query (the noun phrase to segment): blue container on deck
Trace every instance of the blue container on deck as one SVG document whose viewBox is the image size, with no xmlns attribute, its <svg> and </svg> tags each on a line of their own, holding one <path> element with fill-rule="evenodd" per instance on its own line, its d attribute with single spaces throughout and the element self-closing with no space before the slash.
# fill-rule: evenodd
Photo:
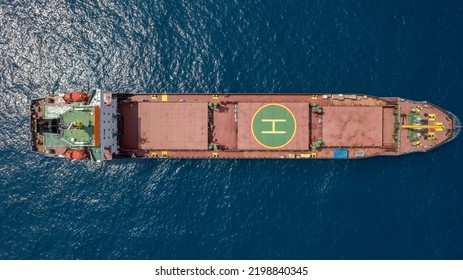
<svg viewBox="0 0 463 280">
<path fill-rule="evenodd" d="M 348 150 L 346 149 L 338 149 L 334 150 L 333 158 L 336 159 L 347 159 L 348 157 Z"/>
</svg>

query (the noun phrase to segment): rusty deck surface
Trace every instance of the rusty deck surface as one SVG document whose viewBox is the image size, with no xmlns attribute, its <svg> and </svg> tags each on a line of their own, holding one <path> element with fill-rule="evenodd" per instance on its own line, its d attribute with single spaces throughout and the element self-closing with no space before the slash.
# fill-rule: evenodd
<svg viewBox="0 0 463 280">
<path fill-rule="evenodd" d="M 163 149 L 188 150 L 203 150 L 207 149 L 208 142 L 207 127 L 207 104 L 203 103 L 123 103 L 119 107 L 124 117 L 124 130 L 121 139 L 121 145 L 122 149 L 140 149 L 144 150 Z"/>
<path fill-rule="evenodd" d="M 394 132 L 394 123 L 395 119 L 394 112 L 395 109 L 392 107 L 388 108 L 384 108 L 383 111 L 383 119 L 382 123 L 383 129 L 383 146 L 385 146 L 390 147 L 395 145 L 393 138 Z"/>
<path fill-rule="evenodd" d="M 361 107 L 327 106 L 324 110 L 322 127 L 323 141 L 327 147 L 377 147 L 382 146 L 383 140 L 383 107 Z"/>
<path fill-rule="evenodd" d="M 123 103 L 118 106 L 119 112 L 123 116 L 122 123 L 123 128 L 120 139 L 120 145 L 122 150 L 135 150 L 139 149 L 139 144 L 138 146 L 139 139 L 138 124 L 139 120 L 138 109 L 138 102 L 126 102 L 128 103 Z"/>
<path fill-rule="evenodd" d="M 130 156 L 141 157 L 160 157 L 197 158 L 219 157 L 227 158 L 332 158 L 335 150 L 339 148 L 349 149 L 349 158 L 353 158 L 360 154 L 364 157 L 379 155 L 393 155 L 429 149 L 446 139 L 446 131 L 436 133 L 436 138 L 432 140 L 422 139 L 421 145 L 414 145 L 408 137 L 410 130 L 401 129 L 397 119 L 402 120 L 398 114 L 405 113 L 422 103 L 391 98 L 382 98 L 360 95 L 311 95 L 199 95 L 178 94 L 170 95 L 132 95 L 119 102 L 119 110 L 123 118 L 123 133 L 120 139 L 121 150 Z M 444 111 L 426 105 L 425 111 L 436 114 L 438 121 L 443 121 L 445 127 L 451 127 L 451 122 Z M 313 103 L 323 107 L 323 113 L 317 114 L 312 107 Z M 322 141 L 323 148 L 315 148 L 310 145 L 318 141 Z M 275 134 L 288 135 L 283 141 Z M 272 107 L 265 114 L 261 114 L 263 109 Z M 290 127 L 293 119 L 294 130 Z M 217 145 L 217 149 L 210 146 Z M 406 116 L 405 123 L 409 122 Z"/>
<path fill-rule="evenodd" d="M 233 150 L 237 149 L 238 145 L 237 130 L 237 113 L 235 107 L 236 104 L 220 104 L 214 111 L 213 115 L 214 131 L 213 139 L 219 146 L 225 150 Z"/>
</svg>

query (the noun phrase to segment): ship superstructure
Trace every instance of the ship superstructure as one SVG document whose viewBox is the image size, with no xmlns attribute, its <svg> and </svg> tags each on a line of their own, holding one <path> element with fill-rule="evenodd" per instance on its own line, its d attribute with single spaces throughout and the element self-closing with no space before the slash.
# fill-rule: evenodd
<svg viewBox="0 0 463 280">
<path fill-rule="evenodd" d="M 455 138 L 460 133 L 461 123 L 455 115 L 427 102 L 418 102 L 397 98 L 382 98 L 359 94 L 144 94 L 107 93 L 97 89 L 91 92 L 71 92 L 32 100 L 30 107 L 31 150 L 55 157 L 63 157 L 76 160 L 86 159 L 100 161 L 126 157 L 147 158 L 279 158 L 302 159 L 334 158 L 338 159 L 370 157 L 380 155 L 395 155 L 427 151 Z"/>
</svg>

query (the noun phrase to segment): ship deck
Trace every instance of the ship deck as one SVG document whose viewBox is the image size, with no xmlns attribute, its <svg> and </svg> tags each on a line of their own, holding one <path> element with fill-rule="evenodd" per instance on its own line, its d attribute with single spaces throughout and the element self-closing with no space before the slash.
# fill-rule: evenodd
<svg viewBox="0 0 463 280">
<path fill-rule="evenodd" d="M 443 129 L 430 129 L 415 131 L 405 129 L 401 129 L 399 134 L 400 138 L 399 153 L 403 154 L 418 151 L 423 152 L 438 146 L 452 137 L 452 129 L 459 129 L 457 128 L 453 128 L 453 120 L 450 114 L 429 103 L 413 102 L 402 102 L 400 108 L 400 113 L 405 115 L 399 119 L 401 125 L 406 125 L 412 123 L 412 115 L 418 116 L 424 120 L 429 125 L 442 124 Z M 411 112 L 418 106 L 421 108 L 418 112 Z M 419 142 L 418 146 L 412 144 L 415 143 Z M 422 136 L 426 134 L 426 138 Z"/>
<path fill-rule="evenodd" d="M 124 132 L 120 139 L 120 145 L 122 150 L 129 150 L 133 149 L 148 150 L 164 149 L 175 150 L 206 150 L 208 145 L 207 122 L 207 104 L 203 103 L 146 103 L 130 102 L 128 103 L 122 103 L 119 107 L 120 112 L 124 117 Z"/>
<path fill-rule="evenodd" d="M 349 158 L 379 155 L 392 155 L 425 150 L 438 144 L 435 139 L 423 139 L 423 145 L 414 145 L 410 137 L 410 129 L 400 129 L 398 111 L 409 111 L 420 103 L 390 98 L 379 98 L 361 95 L 236 95 L 177 94 L 173 95 L 132 95 L 119 102 L 119 110 L 123 117 L 123 131 L 120 141 L 121 150 L 132 156 L 148 157 L 152 156 L 198 158 L 218 157 L 225 158 L 336 158 L 340 154 Z M 451 120 L 445 120 L 446 113 L 433 108 L 439 120 L 444 119 L 445 126 L 451 126 Z M 314 105 L 323 107 L 323 112 L 318 114 Z M 314 146 L 319 140 L 322 147 Z M 402 121 L 408 123 L 408 116 Z"/>
<path fill-rule="evenodd" d="M 346 100 L 324 98 L 320 95 L 234 95 L 230 97 L 223 95 L 206 95 L 180 94 L 178 95 L 132 95 L 120 101 L 118 105 L 119 112 L 123 117 L 120 150 L 132 156 L 179 157 L 193 158 L 198 157 L 263 158 L 332 157 L 335 149 L 340 147 L 362 149 L 369 154 L 377 154 L 384 151 L 384 128 L 393 127 L 393 113 L 386 107 L 383 99 L 372 97 L 348 95 Z M 324 149 L 313 148 L 310 144 L 319 139 L 323 139 Z M 317 114 L 311 106 L 313 103 L 324 107 L 324 114 Z M 383 110 L 390 112 L 386 117 Z M 217 146 L 211 149 L 211 143 Z"/>
<path fill-rule="evenodd" d="M 327 106 L 324 110 L 322 126 L 323 124 L 323 133 L 322 137 L 324 142 L 327 147 L 379 147 L 383 146 L 383 107 L 357 107 L 335 106 Z"/>
<path fill-rule="evenodd" d="M 398 98 L 380 98 L 372 96 L 351 94 L 140 94 L 98 93 L 99 99 L 92 100 L 91 104 L 75 103 L 69 104 L 60 96 L 50 96 L 46 99 L 36 99 L 31 104 L 31 136 L 32 150 L 54 156 L 62 156 L 70 149 L 85 149 L 94 160 L 118 157 L 209 158 L 354 158 L 381 155 L 398 155 L 407 153 L 428 151 L 456 137 L 461 125 L 456 116 L 429 103 L 411 101 Z"/>
</svg>

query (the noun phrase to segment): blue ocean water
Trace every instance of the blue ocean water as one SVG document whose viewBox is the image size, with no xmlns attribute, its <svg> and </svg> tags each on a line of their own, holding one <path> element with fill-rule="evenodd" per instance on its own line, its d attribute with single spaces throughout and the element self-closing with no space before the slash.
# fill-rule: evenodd
<svg viewBox="0 0 463 280">
<path fill-rule="evenodd" d="M 28 152 L 28 100 L 45 94 L 94 88 L 123 92 L 353 92 L 430 101 L 463 117 L 463 2 L 458 0 L 408 1 L 384 0 L 373 1 L 201 0 L 194 1 L 58 0 L 0 0 L 0 259 L 463 259 L 463 206 L 462 137 L 428 153 L 350 161 L 236 160 L 117 160 L 100 164 L 51 159 Z"/>
</svg>

